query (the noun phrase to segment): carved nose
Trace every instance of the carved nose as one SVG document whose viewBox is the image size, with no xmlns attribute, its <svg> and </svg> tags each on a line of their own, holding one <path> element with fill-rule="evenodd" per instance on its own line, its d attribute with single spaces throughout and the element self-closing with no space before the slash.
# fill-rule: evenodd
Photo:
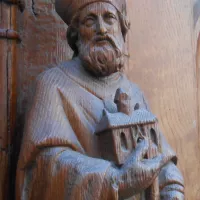
<svg viewBox="0 0 200 200">
<path fill-rule="evenodd" d="M 98 23 L 97 32 L 97 34 L 99 34 L 103 35 L 107 33 L 107 30 L 105 24 L 101 18 Z"/>
</svg>

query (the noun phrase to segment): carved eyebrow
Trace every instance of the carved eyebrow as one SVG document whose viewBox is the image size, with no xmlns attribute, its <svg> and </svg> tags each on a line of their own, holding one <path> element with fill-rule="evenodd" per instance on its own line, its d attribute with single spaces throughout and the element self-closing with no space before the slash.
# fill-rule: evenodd
<svg viewBox="0 0 200 200">
<path fill-rule="evenodd" d="M 117 13 L 115 12 L 110 11 L 106 11 L 105 14 L 110 14 L 116 16 Z"/>
<path fill-rule="evenodd" d="M 84 18 L 83 20 L 84 20 L 88 17 L 92 17 L 95 18 L 97 17 L 97 15 L 91 12 L 92 13 L 87 14 Z"/>
<path fill-rule="evenodd" d="M 96 19 L 98 15 L 92 11 L 90 11 L 87 15 L 86 14 L 82 20 L 83 23 L 88 17 L 92 17 L 92 18 Z M 106 12 L 102 15 L 111 15 L 115 17 L 116 19 L 117 17 L 117 13 L 110 11 L 104 11 Z"/>
<path fill-rule="evenodd" d="M 111 15 L 116 18 L 117 18 L 117 14 L 116 14 L 112 12 L 108 11 L 103 15 Z"/>
</svg>

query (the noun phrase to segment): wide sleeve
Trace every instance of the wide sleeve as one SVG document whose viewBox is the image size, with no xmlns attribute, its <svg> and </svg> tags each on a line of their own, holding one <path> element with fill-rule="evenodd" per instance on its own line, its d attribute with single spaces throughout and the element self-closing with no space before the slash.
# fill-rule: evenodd
<svg viewBox="0 0 200 200">
<path fill-rule="evenodd" d="M 92 158 L 79 153 L 67 148 L 58 147 L 56 148 L 47 148 L 40 152 L 33 164 L 28 168 L 25 169 L 24 173 L 24 183 L 22 191 L 21 199 L 26 200 L 53 200 L 57 199 L 62 200 L 118 200 L 118 192 L 108 179 L 107 175 L 111 167 L 109 162 L 99 159 Z"/>
</svg>

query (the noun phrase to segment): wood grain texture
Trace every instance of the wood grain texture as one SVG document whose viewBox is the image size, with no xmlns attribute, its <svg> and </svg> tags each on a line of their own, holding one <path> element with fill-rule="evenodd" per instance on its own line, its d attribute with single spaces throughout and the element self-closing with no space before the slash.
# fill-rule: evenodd
<svg viewBox="0 0 200 200">
<path fill-rule="evenodd" d="M 8 145 L 8 106 L 7 102 L 8 90 L 7 78 L 8 72 L 8 54 L 10 45 L 7 39 L 0 39 L 0 95 L 0 128 L 0 170 L 1 168 L 0 175 L 0 200 L 2 200 L 6 199 L 7 192 L 8 168 L 8 155 L 7 151 Z M 0 3 L 0 27 L 3 28 L 10 29 L 10 11 L 9 6 L 3 3 Z"/>
<path fill-rule="evenodd" d="M 196 75 L 194 52 L 194 47 L 193 34 L 192 1 L 188 0 L 151 1 L 147 0 L 133 1 L 127 0 L 132 27 L 129 36 L 129 48 L 131 56 L 129 63 L 129 67 L 126 72 L 133 81 L 139 84 L 149 101 L 152 110 L 158 117 L 163 131 L 169 142 L 176 151 L 179 158 L 179 165 L 184 175 L 186 183 L 186 200 L 196 200 L 200 199 L 200 187 L 198 178 L 200 174 L 199 157 L 199 134 L 197 130 L 198 121 L 197 112 Z M 29 0 L 23 13 L 18 13 L 20 30 L 22 38 L 22 42 L 19 46 L 18 56 L 19 60 L 18 65 L 17 81 L 18 97 L 18 123 L 23 126 L 24 121 L 19 118 L 24 115 L 27 109 L 27 105 L 31 98 L 35 76 L 51 66 L 48 64 L 56 64 L 71 57 L 71 53 L 65 38 L 65 33 L 67 28 L 55 12 L 53 2 L 40 0 L 36 1 Z M 19 137 L 21 137 L 21 127 L 18 130 Z M 199 22 L 197 20 L 197 27 Z"/>
<path fill-rule="evenodd" d="M 1 104 L 0 102 L 1 108 L 1 116 L 0 114 L 1 119 L 0 121 L 1 131 L 0 135 L 1 139 L 1 148 L 5 147 L 6 141 L 5 137 L 7 134 L 7 58 L 8 44 L 7 40 L 1 39 L 0 42 L 0 53 L 1 51 L 0 57 L 1 55 L 0 64 L 0 74 L 1 78 L 0 79 L 1 83 L 0 86 L 1 94 L 0 98 Z M 7 8 L 2 2 L 0 5 L 1 12 L 0 25 L 2 27 L 9 26 L 9 18 L 10 18 L 8 9 Z"/>
<path fill-rule="evenodd" d="M 4 200 L 8 199 L 8 191 L 10 179 L 11 154 L 11 140 L 13 136 L 15 131 L 16 111 L 16 91 L 17 83 L 16 79 L 17 57 L 17 51 L 18 35 L 16 31 L 17 29 L 17 20 L 16 16 L 17 10 L 17 6 L 4 3 L 0 3 L 0 16 L 1 14 L 0 22 L 0 26 L 2 30 L 6 30 L 6 37 L 0 39 L 0 53 L 1 59 L 0 64 L 1 72 L 0 70 L 1 82 L 0 86 L 1 88 L 1 125 L 0 123 L 1 129 L 1 138 L 0 142 L 1 154 L 1 162 L 0 160 L 1 165 L 0 184 L 0 199 Z"/>
<path fill-rule="evenodd" d="M 51 67 L 55 65 L 64 60 L 69 59 L 72 55 L 71 51 L 67 43 L 66 34 L 67 27 L 57 14 L 55 12 L 54 7 L 54 3 L 50 1 L 44 1 L 40 0 L 36 1 L 28 0 L 26 3 L 26 7 L 23 13 L 19 13 L 18 17 L 19 29 L 21 36 L 22 40 L 18 56 L 19 60 L 18 69 L 18 114 L 23 115 L 27 107 L 28 100 L 32 94 L 34 81 L 37 75 L 46 69 Z"/>
<path fill-rule="evenodd" d="M 200 12 L 199 14 L 196 10 L 200 8 L 199 5 L 200 5 L 200 1 L 198 0 L 195 2 L 194 11 L 194 17 L 196 13 L 199 16 L 194 19 L 196 19 L 196 23 L 194 27 L 194 37 L 193 41 L 194 45 L 194 54 L 196 57 L 196 79 L 197 97 L 197 103 L 198 101 L 197 110 L 198 128 L 198 132 L 200 135 Z M 198 8 L 195 7 L 199 6 L 198 7 Z"/>
<path fill-rule="evenodd" d="M 54 66 L 64 60 L 71 59 L 72 53 L 67 43 L 66 34 L 67 27 L 57 14 L 56 14 L 53 1 L 33 0 L 27 0 L 23 7 L 23 13 L 18 9 L 17 14 L 17 20 L 16 29 L 20 34 L 21 42 L 14 46 L 17 50 L 17 60 L 16 58 L 17 65 L 15 71 L 11 72 L 17 77 L 10 83 L 15 87 L 12 94 L 14 98 L 16 94 L 17 108 L 17 115 L 11 114 L 10 117 L 14 118 L 10 121 L 17 122 L 10 127 L 15 128 L 15 134 L 12 138 L 12 145 L 14 150 L 11 159 L 12 174 L 11 175 L 11 188 L 10 199 L 14 199 L 14 192 L 17 161 L 23 131 L 25 114 L 31 101 L 34 89 L 35 80 L 38 75 L 45 70 Z M 15 106 L 13 110 L 12 107 L 10 111 L 15 112 Z"/>
<path fill-rule="evenodd" d="M 198 127 L 198 132 L 200 135 L 200 30 L 199 32 L 199 36 L 197 42 L 196 60 L 197 68 L 196 67 L 197 71 L 196 69 L 197 85 L 197 94 L 198 106 L 197 111 Z M 199 192 L 199 196 L 198 196 L 200 199 L 200 191 L 197 192 Z M 199 142 L 200 144 L 200 139 Z"/>
<path fill-rule="evenodd" d="M 177 153 L 179 158 L 179 165 L 184 176 L 185 181 L 186 195 L 186 200 L 193 200 L 200 199 L 200 195 L 199 191 L 200 187 L 198 177 L 200 176 L 199 139 L 197 115 L 196 72 L 195 61 L 193 47 L 193 21 L 192 14 L 193 2 L 189 0 L 179 1 L 170 0 L 168 1 L 157 1 L 153 2 L 149 0 L 142 0 L 140 1 L 129 1 L 129 11 L 132 27 L 129 36 L 129 48 L 131 56 L 127 73 L 132 80 L 140 85 L 146 96 L 149 101 L 152 111 L 157 115 L 163 131 L 169 143 Z"/>
</svg>

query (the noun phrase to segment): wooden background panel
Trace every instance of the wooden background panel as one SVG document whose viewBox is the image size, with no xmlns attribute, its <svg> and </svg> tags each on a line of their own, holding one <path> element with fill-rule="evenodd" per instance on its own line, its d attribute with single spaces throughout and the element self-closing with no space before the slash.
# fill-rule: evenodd
<svg viewBox="0 0 200 200">
<path fill-rule="evenodd" d="M 36 76 L 46 69 L 55 65 L 62 61 L 71 58 L 71 51 L 67 43 L 66 37 L 66 33 L 67 27 L 57 14 L 55 12 L 54 8 L 54 4 L 52 1 L 40 0 L 26 0 L 25 10 L 21 13 L 19 12 L 18 18 L 19 30 L 21 34 L 22 41 L 20 46 L 18 58 L 19 58 L 18 69 L 18 114 L 23 115 L 33 90 L 34 81 Z"/>
<path fill-rule="evenodd" d="M 1 126 L 0 133 L 0 149 L 5 149 L 7 146 L 7 98 L 8 94 L 7 75 L 8 71 L 7 70 L 8 64 L 8 60 L 9 42 L 6 38 L 0 38 L 0 95 L 0 128 Z M 9 29 L 10 27 L 10 7 L 3 3 L 0 3 L 0 28 L 3 29 Z"/>
<path fill-rule="evenodd" d="M 6 195 L 6 190 L 5 192 L 8 175 L 7 173 L 8 163 L 7 144 L 8 136 L 8 120 L 7 122 L 8 116 L 7 97 L 8 93 L 7 76 L 8 59 L 9 43 L 6 38 L 0 38 L 0 170 L 0 200 L 4 200 Z M 10 11 L 9 6 L 8 6 L 1 2 L 0 5 L 0 28 L 6 28 L 4 29 L 10 28 Z"/>
<path fill-rule="evenodd" d="M 129 49 L 131 56 L 127 73 L 132 80 L 140 85 L 146 96 L 149 101 L 152 110 L 159 118 L 161 129 L 169 142 L 178 155 L 179 159 L 179 166 L 185 178 L 186 196 L 186 200 L 195 200 L 200 199 L 199 189 L 200 190 L 199 178 L 200 174 L 199 139 L 197 109 L 197 96 L 196 89 L 197 85 L 196 76 L 196 68 L 194 55 L 193 40 L 194 32 L 192 10 L 193 12 L 193 2 L 190 0 L 177 0 L 159 1 L 143 0 L 137 1 L 128 1 L 129 14 L 131 21 L 131 30 L 129 36 Z"/>
</svg>

